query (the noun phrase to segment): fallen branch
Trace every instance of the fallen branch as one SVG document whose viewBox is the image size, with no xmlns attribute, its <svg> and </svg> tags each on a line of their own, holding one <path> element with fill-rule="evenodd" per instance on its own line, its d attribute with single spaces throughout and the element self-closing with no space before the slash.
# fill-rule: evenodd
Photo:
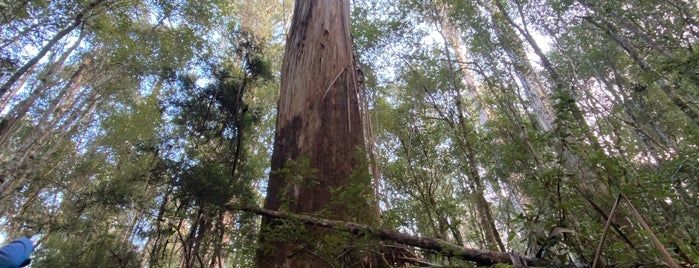
<svg viewBox="0 0 699 268">
<path fill-rule="evenodd" d="M 394 230 L 378 228 L 356 223 L 325 219 L 304 215 L 293 214 L 284 212 L 269 210 L 257 207 L 241 207 L 233 205 L 228 205 L 226 209 L 233 210 L 240 210 L 249 212 L 271 218 L 297 220 L 306 224 L 317 227 L 329 228 L 347 232 L 357 235 L 373 235 L 378 237 L 382 240 L 392 241 L 401 244 L 435 251 L 444 256 L 475 262 L 480 265 L 490 265 L 498 263 L 508 264 L 512 264 L 513 256 L 530 266 L 562 266 L 581 267 L 581 264 L 574 264 L 566 265 L 556 262 L 539 258 L 525 257 L 512 253 L 482 250 L 464 247 L 445 241 L 438 239 L 414 236 L 402 233 Z"/>
</svg>

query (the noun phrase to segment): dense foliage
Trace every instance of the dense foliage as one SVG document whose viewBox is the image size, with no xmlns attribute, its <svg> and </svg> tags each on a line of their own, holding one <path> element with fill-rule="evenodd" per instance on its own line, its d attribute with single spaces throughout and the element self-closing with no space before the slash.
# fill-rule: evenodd
<svg viewBox="0 0 699 268">
<path fill-rule="evenodd" d="M 445 240 L 465 246 L 496 251 L 510 251 L 567 262 L 592 263 L 608 218 L 613 222 L 601 253 L 604 265 L 662 265 L 665 260 L 634 213 L 634 207 L 678 264 L 699 264 L 699 178 L 699 7 L 694 1 L 484 0 L 354 0 L 352 36 L 367 88 L 363 95 L 372 127 L 366 130 L 384 227 Z M 252 267 L 260 219 L 255 215 L 226 209 L 225 204 L 259 206 L 266 189 L 285 34 L 293 7 L 290 0 L 241 1 L 79 0 L 0 1 L 0 219 L 5 239 L 29 233 L 38 244 L 32 264 L 41 267 Z M 434 263 L 462 266 L 470 264 L 418 249 L 418 255 Z M 632 201 L 609 213 L 619 193 Z"/>
</svg>

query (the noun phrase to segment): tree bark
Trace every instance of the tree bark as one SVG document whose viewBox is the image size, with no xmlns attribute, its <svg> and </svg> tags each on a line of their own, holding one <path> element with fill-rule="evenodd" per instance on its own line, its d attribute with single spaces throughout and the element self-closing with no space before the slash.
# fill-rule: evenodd
<svg viewBox="0 0 699 268">
<path fill-rule="evenodd" d="M 281 86 L 271 170 L 264 207 L 272 210 L 287 209 L 294 213 L 307 212 L 324 213 L 335 219 L 354 219 L 370 224 L 377 222 L 378 218 L 371 182 L 366 163 L 363 127 L 359 107 L 356 66 L 353 57 L 350 32 L 349 1 L 329 0 L 297 0 L 291 25 L 288 35 L 282 70 Z M 268 216 L 262 222 L 260 241 L 263 250 L 258 250 L 257 267 L 328 267 L 327 260 L 334 261 L 348 249 L 323 247 L 321 238 L 329 233 L 325 230 L 311 230 L 300 238 L 285 237 Z M 340 193 L 349 189 L 360 193 L 352 196 Z M 316 250 L 321 250 L 331 256 L 318 256 Z M 298 253 L 300 249 L 312 255 Z"/>
</svg>

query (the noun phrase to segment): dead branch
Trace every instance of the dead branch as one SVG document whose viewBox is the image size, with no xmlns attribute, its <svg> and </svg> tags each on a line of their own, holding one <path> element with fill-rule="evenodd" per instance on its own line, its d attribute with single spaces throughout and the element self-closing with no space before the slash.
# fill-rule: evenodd
<svg viewBox="0 0 699 268">
<path fill-rule="evenodd" d="M 304 215 L 295 214 L 265 209 L 257 207 L 242 207 L 230 204 L 226 208 L 232 210 L 241 210 L 276 219 L 287 219 L 296 220 L 312 226 L 319 227 L 328 228 L 351 233 L 355 235 L 366 235 L 375 236 L 383 240 L 392 241 L 401 244 L 435 251 L 444 256 L 451 257 L 474 262 L 480 265 L 490 265 L 498 263 L 508 264 L 512 264 L 512 256 L 516 256 L 520 260 L 530 266 L 565 267 L 563 266 L 578 267 L 585 267 L 588 265 L 580 264 L 562 264 L 558 262 L 537 258 L 519 256 L 514 253 L 483 250 L 464 247 L 442 240 L 405 234 L 394 230 L 378 228 L 356 223 L 325 219 Z"/>
</svg>

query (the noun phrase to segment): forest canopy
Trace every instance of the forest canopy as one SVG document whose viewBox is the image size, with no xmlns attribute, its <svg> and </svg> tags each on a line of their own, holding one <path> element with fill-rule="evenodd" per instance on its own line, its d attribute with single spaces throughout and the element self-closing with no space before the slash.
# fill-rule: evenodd
<svg viewBox="0 0 699 268">
<path fill-rule="evenodd" d="M 299 247 L 292 254 L 319 261 L 321 267 L 338 267 L 351 251 L 370 252 L 382 265 L 472 267 L 487 263 L 465 258 L 456 250 L 513 257 L 506 264 L 523 268 L 516 258 L 533 263 L 615 266 L 690 266 L 699 264 L 699 49 L 699 4 L 689 0 L 646 1 L 534 0 L 352 0 L 348 18 L 347 65 L 318 82 L 322 98 L 341 108 L 347 98 L 347 118 L 358 124 L 316 128 L 330 138 L 355 130 L 354 140 L 315 148 L 320 156 L 301 155 L 274 168 L 273 152 L 287 147 L 274 144 L 279 122 L 297 122 L 282 115 L 285 86 L 289 81 L 289 40 L 295 40 L 293 13 L 300 3 L 321 6 L 321 0 L 173 0 L 1 0 L 0 11 L 0 233 L 6 241 L 26 235 L 35 240 L 32 267 L 255 267 L 261 252 L 274 249 L 260 241 L 279 238 L 293 244 L 316 228 L 334 229 L 347 235 L 326 235 L 324 245 L 341 251 Z M 341 145 L 346 147 L 340 158 L 352 163 L 344 176 L 348 184 L 325 184 L 327 163 Z M 287 197 L 322 191 L 333 210 L 307 210 Z M 281 191 L 277 211 L 262 210 L 271 189 Z M 305 47 L 300 49 L 326 49 L 324 43 Z M 291 183 L 279 189 L 273 178 Z M 318 122 L 330 126 L 321 110 Z M 334 30 L 329 36 L 345 34 Z"/>
</svg>

